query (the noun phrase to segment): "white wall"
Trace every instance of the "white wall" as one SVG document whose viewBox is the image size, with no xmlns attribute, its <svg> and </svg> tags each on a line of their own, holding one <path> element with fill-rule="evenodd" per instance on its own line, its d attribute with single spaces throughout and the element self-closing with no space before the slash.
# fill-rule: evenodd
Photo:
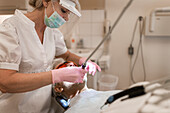
<svg viewBox="0 0 170 113">
<path fill-rule="evenodd" d="M 157 7 L 166 7 L 170 6 L 170 0 L 134 0 L 134 1 L 131 6 L 126 12 L 113 32 L 111 42 L 110 40 L 109 54 L 111 57 L 111 63 L 110 61 L 111 66 L 108 72 L 119 77 L 119 81 L 117 89 L 122 89 L 126 88 L 131 84 L 130 77 L 130 59 L 127 50 L 129 46 L 131 40 L 134 27 L 136 20 L 139 16 L 144 16 L 144 17 L 153 9 Z M 145 64 L 146 68 L 147 80 L 152 80 L 157 79 L 170 74 L 170 37 L 166 38 L 159 37 L 155 38 L 151 38 L 151 37 L 148 38 L 144 37 L 143 40 L 143 47 Z M 129 0 L 106 0 L 107 19 L 111 20 L 112 24 L 113 24 L 116 19 L 118 15 Z M 135 68 L 134 75 L 136 81 L 142 81 L 143 79 L 143 71 L 142 66 L 141 57 L 139 57 Z M 135 39 L 134 43 L 135 49 L 135 56 L 136 54 L 137 44 L 139 40 L 139 36 L 138 35 Z"/>
</svg>

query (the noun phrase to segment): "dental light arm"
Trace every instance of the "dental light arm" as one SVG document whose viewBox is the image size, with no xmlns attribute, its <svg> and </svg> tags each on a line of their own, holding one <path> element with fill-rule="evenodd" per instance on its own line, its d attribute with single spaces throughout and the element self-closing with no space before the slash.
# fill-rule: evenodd
<svg viewBox="0 0 170 113">
<path fill-rule="evenodd" d="M 103 39 L 99 44 L 89 56 L 83 64 L 82 66 L 83 70 L 86 66 L 87 61 L 92 57 L 92 56 L 99 48 L 109 37 L 112 32 L 120 20 L 123 15 L 127 9 L 131 4 L 133 1 L 134 0 L 130 0 L 126 6 L 124 8 L 120 14 L 115 22 L 111 28 L 108 32 Z"/>
</svg>

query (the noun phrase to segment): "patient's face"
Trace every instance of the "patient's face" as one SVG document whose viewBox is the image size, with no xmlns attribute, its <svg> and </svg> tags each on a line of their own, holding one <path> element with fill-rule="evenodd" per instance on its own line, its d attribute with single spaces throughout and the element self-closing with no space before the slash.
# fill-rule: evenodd
<svg viewBox="0 0 170 113">
<path fill-rule="evenodd" d="M 71 62 L 67 64 L 67 67 L 75 67 L 74 63 L 72 62 Z"/>
<path fill-rule="evenodd" d="M 82 91 L 85 86 L 85 81 L 82 83 L 78 83 L 64 82 L 56 83 L 55 88 L 55 92 L 59 93 L 65 96 L 66 98 L 67 96 L 67 99 L 73 98 L 74 96 Z M 62 63 L 65 65 L 67 66 L 65 67 L 75 67 L 76 65 L 72 62 L 65 62 L 67 63 Z M 63 64 L 59 64 L 62 66 L 60 67 L 58 67 L 58 69 L 62 67 L 63 68 L 62 65 Z"/>
<path fill-rule="evenodd" d="M 57 83 L 55 87 L 55 91 L 63 95 L 68 99 L 73 98 L 73 97 L 81 92 L 85 86 L 85 81 L 82 83 L 71 83 L 65 82 Z"/>
</svg>

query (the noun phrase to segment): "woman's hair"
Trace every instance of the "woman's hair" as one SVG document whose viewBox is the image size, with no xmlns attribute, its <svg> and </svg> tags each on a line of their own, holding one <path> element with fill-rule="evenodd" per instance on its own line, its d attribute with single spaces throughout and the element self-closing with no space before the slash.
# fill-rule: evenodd
<svg viewBox="0 0 170 113">
<path fill-rule="evenodd" d="M 29 6 L 30 4 L 33 8 L 38 9 L 42 8 L 43 6 L 43 1 L 41 0 L 29 0 Z M 44 0 L 47 2 L 52 1 L 50 0 Z"/>
<path fill-rule="evenodd" d="M 43 3 L 42 0 L 29 0 L 29 6 L 30 4 L 33 8 L 37 9 L 41 9 L 43 7 Z M 76 7 L 79 11 L 80 9 L 80 5 L 78 1 L 79 0 L 70 0 L 76 4 Z M 44 0 L 47 2 L 52 1 L 50 0 Z M 58 0 L 53 0 L 56 1 Z"/>
</svg>

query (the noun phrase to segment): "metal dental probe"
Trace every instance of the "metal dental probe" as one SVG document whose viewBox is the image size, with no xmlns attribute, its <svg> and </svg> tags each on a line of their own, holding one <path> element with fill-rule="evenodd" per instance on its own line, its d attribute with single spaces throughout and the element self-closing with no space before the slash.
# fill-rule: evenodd
<svg viewBox="0 0 170 113">
<path fill-rule="evenodd" d="M 111 28 L 110 30 L 109 28 L 109 32 L 107 34 L 99 44 L 94 50 L 88 57 L 84 63 L 83 62 L 82 69 L 85 69 L 87 61 L 92 57 L 92 56 L 99 48 L 106 40 L 110 35 L 111 34 L 113 30 L 116 26 L 124 13 L 131 4 L 133 1 L 134 0 L 130 0 L 126 6 L 124 8 L 115 22 Z"/>
</svg>

